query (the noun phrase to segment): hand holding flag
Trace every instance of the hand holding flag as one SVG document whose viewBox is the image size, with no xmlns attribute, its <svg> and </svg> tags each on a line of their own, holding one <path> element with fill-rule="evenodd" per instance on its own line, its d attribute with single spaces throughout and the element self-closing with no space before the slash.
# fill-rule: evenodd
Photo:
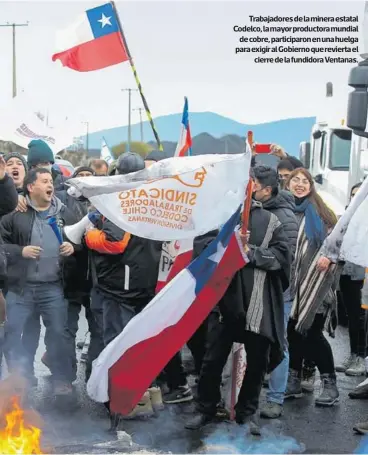
<svg viewBox="0 0 368 455">
<path fill-rule="evenodd" d="M 63 240 L 61 232 L 56 219 L 57 218 L 53 217 L 48 220 L 48 224 L 49 224 L 58 240 L 60 245 L 62 245 L 63 244 Z"/>
</svg>

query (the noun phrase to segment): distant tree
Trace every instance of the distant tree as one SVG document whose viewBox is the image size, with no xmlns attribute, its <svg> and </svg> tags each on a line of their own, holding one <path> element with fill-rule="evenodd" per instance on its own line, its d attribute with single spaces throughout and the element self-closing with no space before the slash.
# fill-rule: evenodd
<svg viewBox="0 0 368 455">
<path fill-rule="evenodd" d="M 0 153 L 6 154 L 9 153 L 13 153 L 15 152 L 23 154 L 23 155 L 27 155 L 28 151 L 28 149 L 22 147 L 10 141 L 4 141 L 0 140 Z"/>
<path fill-rule="evenodd" d="M 146 157 L 149 152 L 153 150 L 152 146 L 148 144 L 141 142 L 132 142 L 131 145 L 131 151 L 137 153 L 143 157 L 144 158 Z M 115 158 L 118 158 L 121 154 L 125 152 L 127 148 L 127 144 L 125 143 L 121 143 L 111 148 L 112 152 Z"/>
</svg>

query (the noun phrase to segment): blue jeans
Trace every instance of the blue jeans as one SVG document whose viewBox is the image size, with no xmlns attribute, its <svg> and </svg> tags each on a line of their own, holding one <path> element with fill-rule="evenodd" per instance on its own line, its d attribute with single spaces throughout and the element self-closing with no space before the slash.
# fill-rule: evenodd
<svg viewBox="0 0 368 455">
<path fill-rule="evenodd" d="M 71 382 L 72 378 L 72 360 L 68 348 L 66 333 L 68 309 L 67 302 L 64 298 L 62 286 L 57 282 L 37 285 L 28 285 L 23 289 L 23 294 L 19 295 L 9 292 L 6 299 L 10 302 L 7 306 L 7 321 L 5 327 L 5 350 L 10 371 L 18 371 L 27 376 L 33 375 L 33 356 L 28 350 L 24 349 L 24 339 L 22 342 L 22 335 L 28 321 L 36 314 L 40 314 L 46 329 L 45 340 L 50 361 L 50 369 L 55 380 Z"/>
<path fill-rule="evenodd" d="M 284 321 L 285 325 L 284 344 L 284 359 L 278 366 L 271 374 L 269 380 L 269 388 L 267 392 L 267 401 L 277 403 L 282 405 L 284 401 L 284 395 L 286 390 L 288 377 L 289 365 L 289 356 L 287 334 L 287 330 L 288 322 L 290 315 L 292 305 L 292 301 L 284 301 Z"/>
</svg>

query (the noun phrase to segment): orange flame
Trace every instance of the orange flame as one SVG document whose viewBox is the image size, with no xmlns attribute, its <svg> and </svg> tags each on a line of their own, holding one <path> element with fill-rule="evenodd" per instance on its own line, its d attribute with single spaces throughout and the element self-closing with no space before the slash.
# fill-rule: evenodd
<svg viewBox="0 0 368 455">
<path fill-rule="evenodd" d="M 20 406 L 18 397 L 12 397 L 11 401 L 12 405 L 12 410 L 5 415 L 6 425 L 5 429 L 0 430 L 0 454 L 43 454 L 40 447 L 41 433 L 42 433 L 41 429 L 33 426 L 26 423 L 25 412 Z"/>
</svg>

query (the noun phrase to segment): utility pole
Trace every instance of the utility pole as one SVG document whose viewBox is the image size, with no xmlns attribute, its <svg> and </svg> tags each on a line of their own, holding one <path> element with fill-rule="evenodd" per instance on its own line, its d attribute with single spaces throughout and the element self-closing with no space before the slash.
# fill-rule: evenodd
<svg viewBox="0 0 368 455">
<path fill-rule="evenodd" d="M 141 140 L 142 144 L 144 142 L 143 131 L 143 127 L 142 112 L 145 110 L 142 108 L 137 108 L 132 110 L 137 111 L 139 111 L 140 119 L 140 132 Z"/>
<path fill-rule="evenodd" d="M 88 156 L 89 150 L 89 123 L 87 120 L 86 122 L 82 122 L 85 126 L 86 124 L 86 150 Z"/>
<path fill-rule="evenodd" d="M 126 152 L 130 152 L 131 146 L 131 92 L 134 91 L 138 91 L 138 89 L 133 89 L 129 88 L 127 89 L 122 89 L 123 93 L 124 91 L 128 91 L 128 137 L 127 148 Z"/>
<path fill-rule="evenodd" d="M 16 75 L 16 27 L 27 26 L 30 24 L 28 22 L 26 23 L 19 24 L 13 23 L 0 24 L 0 27 L 12 27 L 12 36 L 13 34 L 12 49 L 13 58 L 12 67 L 12 88 L 13 98 L 15 98 L 17 94 Z"/>
</svg>

